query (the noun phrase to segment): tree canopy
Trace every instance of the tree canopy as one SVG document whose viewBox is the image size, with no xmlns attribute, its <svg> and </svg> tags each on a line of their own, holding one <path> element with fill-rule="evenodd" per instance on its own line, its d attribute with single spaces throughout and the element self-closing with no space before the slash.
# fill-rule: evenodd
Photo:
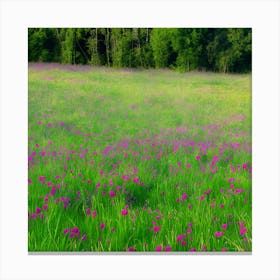
<svg viewBox="0 0 280 280">
<path fill-rule="evenodd" d="M 204 71 L 231 72 L 251 72 L 252 32 L 251 28 L 28 28 L 28 60 L 31 62 L 55 62 L 71 64 L 85 64 L 97 66 L 106 65 L 104 66 L 141 68 L 169 68 L 178 70 L 183 72 L 195 70 Z"/>
</svg>

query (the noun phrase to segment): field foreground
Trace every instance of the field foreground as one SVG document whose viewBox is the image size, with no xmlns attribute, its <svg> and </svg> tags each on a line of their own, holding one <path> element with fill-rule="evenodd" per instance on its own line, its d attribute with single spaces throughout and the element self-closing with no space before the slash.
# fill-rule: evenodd
<svg viewBox="0 0 280 280">
<path fill-rule="evenodd" d="M 136 251 L 140 252 L 197 251 L 230 251 L 235 252 L 252 251 L 252 206 L 251 95 L 251 75 L 228 75 L 209 73 L 191 73 L 183 74 L 162 70 L 132 71 L 128 69 L 114 69 L 66 66 L 51 64 L 29 64 L 28 115 L 28 245 L 29 251 Z"/>
</svg>

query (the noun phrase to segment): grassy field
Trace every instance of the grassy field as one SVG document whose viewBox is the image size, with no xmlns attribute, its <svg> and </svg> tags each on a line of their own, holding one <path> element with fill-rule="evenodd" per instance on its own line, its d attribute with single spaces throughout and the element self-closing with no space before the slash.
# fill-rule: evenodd
<svg viewBox="0 0 280 280">
<path fill-rule="evenodd" d="M 180 73 L 164 70 L 133 71 L 128 69 L 114 69 L 65 66 L 42 64 L 30 64 L 28 82 L 28 141 L 28 251 L 139 251 L 143 252 L 162 251 L 230 251 L 235 252 L 252 251 L 252 199 L 251 102 L 251 75 L 229 75 L 210 73 Z"/>
</svg>

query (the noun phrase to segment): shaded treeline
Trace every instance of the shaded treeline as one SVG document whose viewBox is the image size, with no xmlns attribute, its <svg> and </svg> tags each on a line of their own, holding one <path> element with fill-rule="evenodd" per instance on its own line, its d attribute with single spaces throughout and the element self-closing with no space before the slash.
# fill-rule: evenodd
<svg viewBox="0 0 280 280">
<path fill-rule="evenodd" d="M 29 28 L 28 33 L 28 60 L 32 62 L 55 62 L 71 64 L 85 64 L 97 66 L 103 65 L 117 67 L 144 68 L 167 68 L 176 69 L 183 72 L 188 71 L 197 70 L 225 72 L 251 72 L 252 29 L 248 28 Z"/>
</svg>

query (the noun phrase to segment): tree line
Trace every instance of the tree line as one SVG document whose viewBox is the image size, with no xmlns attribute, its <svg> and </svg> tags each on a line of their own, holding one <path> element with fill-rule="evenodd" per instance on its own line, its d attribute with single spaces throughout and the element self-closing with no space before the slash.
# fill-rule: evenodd
<svg viewBox="0 0 280 280">
<path fill-rule="evenodd" d="M 178 70 L 183 72 L 195 70 L 202 71 L 233 72 L 251 72 L 252 32 L 251 28 L 28 28 L 28 60 L 31 62 L 56 62 L 68 64 L 84 64 L 96 66 L 122 67 L 137 68 L 169 68 Z"/>
</svg>

